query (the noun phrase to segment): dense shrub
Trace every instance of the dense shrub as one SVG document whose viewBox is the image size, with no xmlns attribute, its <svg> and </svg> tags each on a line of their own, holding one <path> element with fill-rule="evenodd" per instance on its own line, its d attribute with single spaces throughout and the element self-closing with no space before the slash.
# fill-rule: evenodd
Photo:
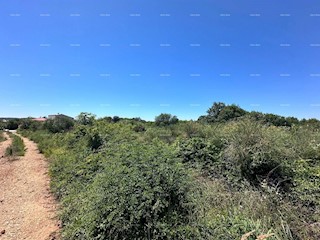
<svg viewBox="0 0 320 240">
<path fill-rule="evenodd" d="M 120 121 L 122 119 L 118 116 L 115 116 L 112 118 L 112 122 L 116 123 Z"/>
<path fill-rule="evenodd" d="M 265 114 L 264 117 L 264 121 L 267 123 L 271 124 L 275 126 L 291 126 L 291 123 L 284 117 L 278 115 L 272 114 Z"/>
<path fill-rule="evenodd" d="M 211 123 L 216 122 L 224 122 L 239 118 L 247 114 L 247 112 L 238 106 L 234 104 L 230 105 L 227 105 L 221 102 L 214 102 L 212 106 L 208 109 L 207 114 L 206 116 L 199 117 L 199 121 Z"/>
<path fill-rule="evenodd" d="M 0 142 L 7 140 L 6 139 L 6 138 L 1 130 L 0 131 Z"/>
<path fill-rule="evenodd" d="M 123 119 L 115 123 L 108 119 L 99 119 L 88 125 L 78 123 L 69 131 L 58 133 L 46 130 L 19 130 L 38 143 L 39 148 L 50 160 L 51 188 L 61 203 L 62 211 L 60 217 L 63 226 L 62 235 L 64 239 L 229 239 L 239 239 L 246 233 L 251 232 L 251 239 L 258 239 L 262 234 L 273 233 L 271 240 L 318 239 L 317 224 L 320 220 L 319 213 L 320 134 L 315 122 L 294 124 L 290 127 L 278 127 L 264 121 L 264 114 L 257 113 L 249 116 L 236 117 L 236 121 L 205 123 L 184 121 L 159 127 L 152 122 L 144 122 L 132 119 Z"/>
<path fill-rule="evenodd" d="M 38 122 L 33 120 L 29 118 L 25 119 L 22 119 L 19 126 L 19 129 L 24 130 L 30 130 L 34 131 L 39 130 L 43 128 L 43 122 Z"/>
<path fill-rule="evenodd" d="M 100 119 L 97 120 L 103 121 L 107 123 L 111 123 L 112 121 L 112 117 L 104 117 Z"/>
<path fill-rule="evenodd" d="M 201 138 L 193 138 L 191 139 L 183 140 L 179 142 L 177 147 L 178 157 L 181 158 L 183 162 L 191 164 L 191 166 L 198 168 L 206 173 L 214 174 L 218 174 L 219 170 L 219 166 L 221 165 L 221 154 L 223 146 L 223 143 L 221 139 L 212 140 L 208 140 Z"/>
<path fill-rule="evenodd" d="M 20 122 L 20 120 L 18 119 L 10 119 L 6 124 L 6 128 L 10 130 L 14 130 L 18 129 Z"/>
<path fill-rule="evenodd" d="M 72 197 L 67 200 L 69 211 L 64 214 L 65 221 L 70 222 L 65 227 L 65 239 L 109 239 L 110 235 L 114 239 L 171 239 L 179 227 L 186 225 L 190 221 L 189 217 L 194 207 L 191 195 L 192 187 L 189 175 L 165 146 L 159 142 L 155 142 L 148 146 L 133 144 L 122 145 L 108 154 L 103 164 L 105 169 L 94 178 L 93 182 L 81 193 Z M 76 213 L 71 209 L 77 209 Z"/>
<path fill-rule="evenodd" d="M 290 181 L 292 174 L 290 166 L 297 157 L 294 149 L 290 148 L 288 133 L 283 130 L 272 127 L 267 127 L 255 122 L 249 120 L 245 120 L 238 123 L 231 124 L 227 134 L 227 146 L 224 152 L 224 161 L 229 162 L 234 170 L 239 172 L 241 176 L 245 178 L 255 185 L 260 183 L 264 180 L 277 187 L 287 185 Z"/>
<path fill-rule="evenodd" d="M 53 119 L 51 119 L 47 120 L 44 124 L 44 129 L 48 130 L 50 132 L 55 133 L 67 131 L 71 129 L 74 125 L 74 121 L 71 119 L 67 117 L 62 116 L 58 116 Z"/>
<path fill-rule="evenodd" d="M 80 124 L 85 125 L 92 125 L 94 123 L 95 119 L 95 115 L 91 114 L 92 113 L 83 112 L 81 113 L 76 117 L 76 121 Z"/>
<path fill-rule="evenodd" d="M 94 130 L 90 132 L 87 136 L 88 140 L 87 145 L 91 150 L 96 150 L 102 146 L 103 144 L 103 139 L 97 130 Z"/>
<path fill-rule="evenodd" d="M 199 123 L 200 122 L 189 121 L 187 122 L 181 122 L 177 125 L 174 126 L 177 127 L 181 129 L 181 135 L 182 135 L 187 138 L 198 137 L 204 138 L 208 132 L 206 131 L 208 130 L 204 125 Z M 205 126 L 208 127 L 212 127 L 209 125 Z"/>
<path fill-rule="evenodd" d="M 314 119 L 307 120 L 303 120 L 300 122 L 297 118 L 293 117 L 285 117 L 274 114 L 257 112 L 255 111 L 248 112 L 238 106 L 234 104 L 228 105 L 222 102 L 214 102 L 212 106 L 207 110 L 207 115 L 200 116 L 198 119 L 198 122 L 205 123 L 226 122 L 231 120 L 235 120 L 243 118 L 243 117 L 250 118 L 255 121 L 259 121 L 264 124 L 269 125 L 278 126 L 291 127 L 295 125 L 310 123 L 314 126 L 320 126 L 319 121 Z"/>
<path fill-rule="evenodd" d="M 147 141 L 152 141 L 153 139 L 157 139 L 161 140 L 166 143 L 172 143 L 176 140 L 176 136 L 173 135 L 172 129 L 168 128 L 149 128 L 146 130 L 145 139 Z"/>
<path fill-rule="evenodd" d="M 0 121 L 0 131 L 5 129 L 6 127 L 6 123 L 1 120 Z"/>
<path fill-rule="evenodd" d="M 155 124 L 158 126 L 167 126 L 172 124 L 176 124 L 179 121 L 177 117 L 170 114 L 163 113 L 161 114 L 160 115 L 155 117 Z"/>
<path fill-rule="evenodd" d="M 139 124 L 140 125 L 135 125 L 133 128 L 134 131 L 137 132 L 142 132 L 146 131 L 146 129 L 143 125 Z"/>
</svg>

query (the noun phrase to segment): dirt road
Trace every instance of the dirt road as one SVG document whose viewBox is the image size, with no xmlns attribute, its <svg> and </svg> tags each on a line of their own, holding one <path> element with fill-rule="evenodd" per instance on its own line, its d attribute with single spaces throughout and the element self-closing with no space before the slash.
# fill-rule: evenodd
<svg viewBox="0 0 320 240">
<path fill-rule="evenodd" d="M 0 233 L 0 240 L 19 240 L 26 239 L 39 240 L 58 239 L 56 232 L 59 230 L 56 214 L 57 206 L 49 190 L 48 164 L 43 155 L 38 152 L 36 144 L 26 138 L 22 138 L 26 147 L 26 151 L 25 156 L 12 159 L 4 157 L 6 147 L 10 145 L 11 141 L 7 135 L 8 140 L 0 143 Z"/>
</svg>

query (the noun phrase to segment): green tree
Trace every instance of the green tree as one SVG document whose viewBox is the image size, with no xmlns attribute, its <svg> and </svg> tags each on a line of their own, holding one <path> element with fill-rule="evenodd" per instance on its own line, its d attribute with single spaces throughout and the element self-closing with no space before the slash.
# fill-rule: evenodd
<svg viewBox="0 0 320 240">
<path fill-rule="evenodd" d="M 94 121 L 96 116 L 93 114 L 85 112 L 80 113 L 77 117 L 77 119 L 76 117 L 78 123 L 84 125 L 92 125 Z"/>
<path fill-rule="evenodd" d="M 251 119 L 255 121 L 263 121 L 264 119 L 264 114 L 260 112 L 254 111 L 252 111 L 248 114 Z"/>
<path fill-rule="evenodd" d="M 226 106 L 225 103 L 219 102 L 214 102 L 212 106 L 207 110 L 208 115 L 206 116 L 208 116 L 208 120 L 213 121 L 217 120 L 217 119 L 221 112 Z"/>
<path fill-rule="evenodd" d="M 155 117 L 155 124 L 158 126 L 166 126 L 177 123 L 180 120 L 177 117 L 170 114 L 164 113 L 160 114 L 160 115 Z"/>
<path fill-rule="evenodd" d="M 108 116 L 107 116 L 105 117 L 104 117 L 98 120 L 105 122 L 110 123 L 112 122 L 112 117 Z"/>
<path fill-rule="evenodd" d="M 48 131 L 53 133 L 64 132 L 71 129 L 74 125 L 74 121 L 71 119 L 67 117 L 61 116 L 57 116 L 56 118 L 47 120 L 44 124 L 44 129 L 48 130 Z"/>
<path fill-rule="evenodd" d="M 115 116 L 111 119 L 113 120 L 111 121 L 115 123 L 120 121 L 121 120 L 119 116 Z"/>
<path fill-rule="evenodd" d="M 299 124 L 299 120 L 297 118 L 293 117 L 287 117 L 286 120 L 287 122 L 291 127 L 294 123 L 295 125 Z"/>
<path fill-rule="evenodd" d="M 301 124 L 302 124 L 311 128 L 315 129 L 319 129 L 320 127 L 320 121 L 318 119 L 312 118 L 310 119 L 303 119 L 301 120 Z"/>
<path fill-rule="evenodd" d="M 199 121 L 214 122 L 223 122 L 231 120 L 245 115 L 247 112 L 238 106 L 234 104 L 230 105 L 226 105 L 225 103 L 219 102 L 214 102 L 212 106 L 207 111 L 207 116 L 203 117 L 202 115 L 199 119 Z"/>
<path fill-rule="evenodd" d="M 18 129 L 20 122 L 20 120 L 18 119 L 10 119 L 7 123 L 6 128 L 10 130 L 14 130 Z"/>
<path fill-rule="evenodd" d="M 238 118 L 245 115 L 247 112 L 238 106 L 237 106 L 233 104 L 232 105 L 224 107 L 218 116 L 217 119 L 218 122 L 224 121 L 228 121 L 233 119 Z"/>
<path fill-rule="evenodd" d="M 19 127 L 20 130 L 30 130 L 35 131 L 41 129 L 43 125 L 43 122 L 34 121 L 30 116 L 29 118 L 23 119 L 22 119 L 20 124 Z"/>
<path fill-rule="evenodd" d="M 271 124 L 275 126 L 290 126 L 290 123 L 287 121 L 285 117 L 273 114 L 265 114 L 265 122 Z"/>
</svg>

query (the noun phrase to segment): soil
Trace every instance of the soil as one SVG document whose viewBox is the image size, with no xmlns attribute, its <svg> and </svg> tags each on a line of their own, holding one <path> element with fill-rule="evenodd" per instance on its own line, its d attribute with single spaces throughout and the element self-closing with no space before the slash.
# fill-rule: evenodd
<svg viewBox="0 0 320 240">
<path fill-rule="evenodd" d="M 50 192 L 49 185 L 50 179 L 48 175 L 48 162 L 42 154 L 40 154 L 35 143 L 26 138 L 19 136 L 23 139 L 26 149 L 25 156 L 21 157 L 5 157 L 5 150 L 11 143 L 9 136 L 5 133 L 7 140 L 0 143 L 0 240 L 20 240 L 24 239 L 41 240 L 48 240 L 59 239 L 59 223 L 56 216 L 57 208 L 57 204 Z"/>
</svg>

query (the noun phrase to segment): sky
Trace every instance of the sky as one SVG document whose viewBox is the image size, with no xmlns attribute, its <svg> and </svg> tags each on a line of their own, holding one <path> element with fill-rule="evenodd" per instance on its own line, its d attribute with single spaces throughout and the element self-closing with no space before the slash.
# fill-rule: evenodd
<svg viewBox="0 0 320 240">
<path fill-rule="evenodd" d="M 0 0 L 0 117 L 36 117 L 59 113 L 75 117 L 81 112 L 89 112 L 101 117 L 105 116 L 140 117 L 147 120 L 152 120 L 161 113 L 171 113 L 181 119 L 197 119 L 200 115 L 204 115 L 213 102 L 224 102 L 228 104 L 236 104 L 245 109 L 301 118 L 320 118 L 320 0 L 314 0 L 121 0 L 50 0 L 36 1 Z"/>
</svg>

